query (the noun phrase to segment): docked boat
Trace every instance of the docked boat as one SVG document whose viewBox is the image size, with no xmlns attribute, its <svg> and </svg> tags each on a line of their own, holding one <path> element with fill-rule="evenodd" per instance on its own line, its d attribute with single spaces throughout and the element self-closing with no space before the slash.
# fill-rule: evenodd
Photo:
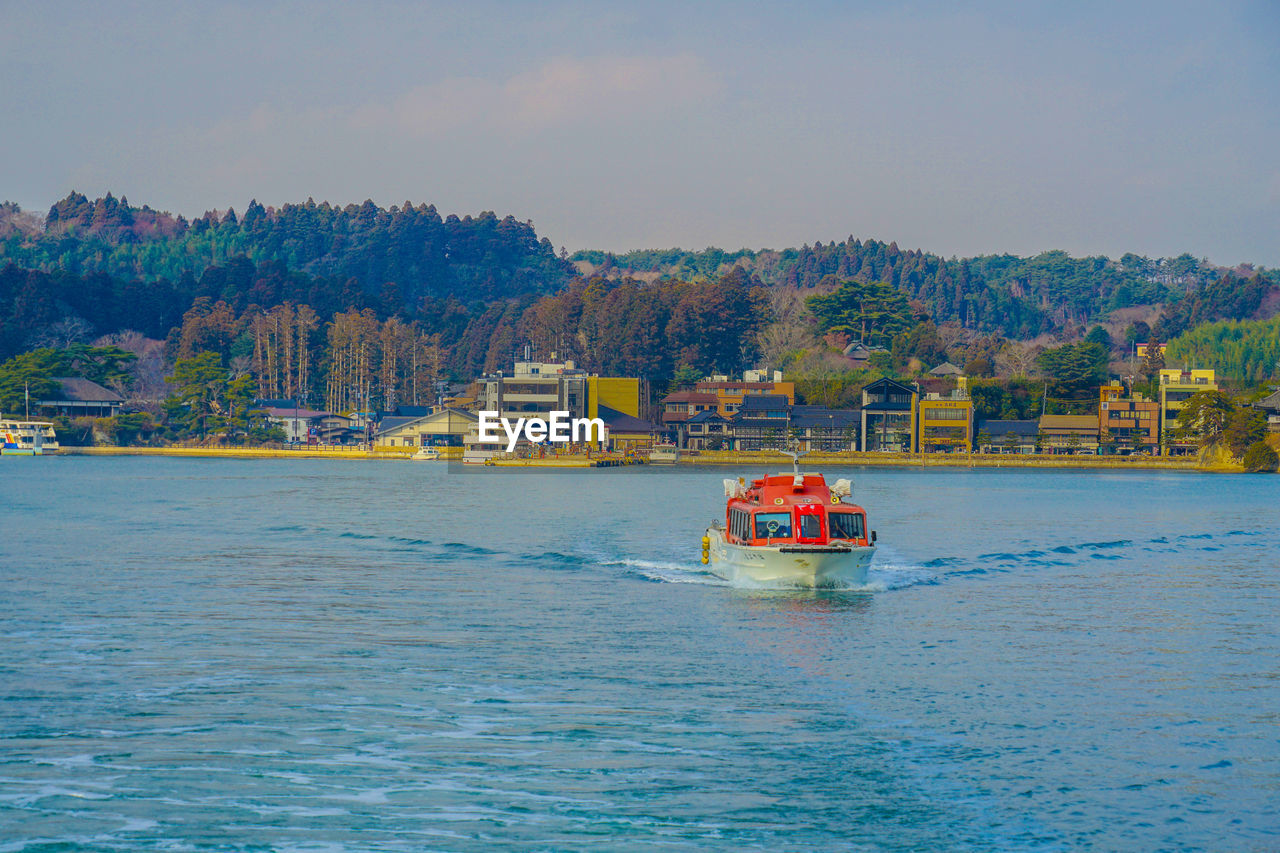
<svg viewBox="0 0 1280 853">
<path fill-rule="evenodd" d="M 49 422 L 9 420 L 0 420 L 0 455 L 43 455 L 46 451 L 57 450 L 59 446 L 53 424 Z"/>
<path fill-rule="evenodd" d="M 673 444 L 655 444 L 651 449 L 649 453 L 648 460 L 650 464 L 674 464 L 680 461 L 680 449 Z"/>
<path fill-rule="evenodd" d="M 441 457 L 441 453 L 437 448 L 431 447 L 423 447 L 409 457 L 411 461 L 438 461 Z"/>
<path fill-rule="evenodd" d="M 725 480 L 726 509 L 724 523 L 716 522 L 704 534 L 702 560 L 713 573 L 735 584 L 814 587 L 863 586 L 875 548 L 876 533 L 868 528 L 866 510 L 851 500 L 852 481 L 840 478 L 829 486 L 821 473 L 800 473 L 796 453 L 793 457 L 793 471 L 751 480 Z"/>
</svg>

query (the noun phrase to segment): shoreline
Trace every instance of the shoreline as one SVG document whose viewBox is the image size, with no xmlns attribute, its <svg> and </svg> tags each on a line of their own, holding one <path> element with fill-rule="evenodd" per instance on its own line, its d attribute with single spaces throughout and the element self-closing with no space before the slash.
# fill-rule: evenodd
<svg viewBox="0 0 1280 853">
<path fill-rule="evenodd" d="M 1234 473 L 1243 471 L 1240 466 L 1199 457 L 1136 457 L 975 454 L 899 454 L 849 452 L 845 453 L 814 453 L 802 457 L 805 466 L 833 466 L 989 468 L 1046 468 L 1094 470 L 1153 470 Z M 47 455 L 74 456 L 159 456 L 201 458 L 280 459 L 320 459 L 408 461 L 413 452 L 412 448 L 338 449 L 287 449 L 267 448 L 94 446 L 90 447 L 62 447 Z M 694 455 L 688 455 L 673 463 L 640 463 L 659 468 L 788 466 L 791 458 L 778 453 L 722 451 L 702 451 Z M 546 457 L 495 461 L 493 467 L 534 468 L 572 468 L 618 467 L 621 460 L 609 465 L 592 465 L 584 459 Z M 446 449 L 439 462 L 448 463 L 453 455 Z"/>
</svg>

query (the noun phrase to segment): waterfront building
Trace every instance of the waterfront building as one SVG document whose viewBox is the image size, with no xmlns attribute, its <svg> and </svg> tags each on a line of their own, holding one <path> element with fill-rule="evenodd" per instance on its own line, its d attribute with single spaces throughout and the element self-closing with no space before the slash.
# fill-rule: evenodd
<svg viewBox="0 0 1280 853">
<path fill-rule="evenodd" d="M 39 409 L 51 415 L 73 418 L 78 417 L 111 417 L 123 411 L 126 402 L 121 395 L 90 380 L 79 377 L 59 377 L 52 380 L 60 385 L 58 392 L 47 399 L 36 402 Z"/>
<path fill-rule="evenodd" d="M 1039 425 L 1042 452 L 1053 454 L 1096 454 L 1099 444 L 1099 428 L 1097 415 L 1045 415 L 1040 418 Z"/>
<path fill-rule="evenodd" d="M 1161 369 L 1159 376 L 1160 431 L 1165 455 L 1186 455 L 1198 452 L 1198 445 L 1195 439 L 1174 440 L 1170 431 L 1176 422 L 1178 414 L 1188 398 L 1199 392 L 1218 390 L 1214 369 L 1174 369 Z"/>
<path fill-rule="evenodd" d="M 975 442 L 979 453 L 994 454 L 1031 454 L 1036 452 L 1039 433 L 1039 420 L 1008 420 L 992 419 L 978 422 Z"/>
<path fill-rule="evenodd" d="M 1160 405 L 1138 392 L 1126 397 L 1124 386 L 1118 383 L 1110 383 L 1100 387 L 1099 424 L 1099 438 L 1102 445 L 1113 443 L 1117 452 L 1123 454 L 1138 452 L 1158 453 L 1160 422 Z"/>
<path fill-rule="evenodd" d="M 857 449 L 860 414 L 854 410 L 834 410 L 818 405 L 796 405 L 791 407 L 789 435 L 801 444 L 801 450 L 815 452 L 843 452 Z"/>
<path fill-rule="evenodd" d="M 737 414 L 733 419 L 732 433 L 734 449 L 750 451 L 785 447 L 789 435 L 790 421 L 790 405 L 786 396 L 755 394 L 745 397 Z"/>
<path fill-rule="evenodd" d="M 512 373 L 499 372 L 481 377 L 478 381 L 477 406 L 479 410 L 494 411 L 507 418 L 534 417 L 549 419 L 552 411 L 566 411 L 571 418 L 597 418 L 602 406 L 638 419 L 640 412 L 640 380 L 636 378 L 598 376 L 576 367 L 573 361 L 557 362 L 516 361 Z"/>
<path fill-rule="evenodd" d="M 919 394 L 918 388 L 885 377 L 863 388 L 860 428 L 860 451 L 898 452 L 916 452 L 916 426 L 915 419 Z"/>
<path fill-rule="evenodd" d="M 965 377 L 959 376 L 957 387 L 948 393 L 928 393 L 918 401 L 916 420 L 918 427 L 917 446 L 920 452 L 968 452 L 973 445 L 973 432 L 974 414 L 973 403 L 969 396 Z M 949 362 L 938 369 L 949 366 Z"/>
<path fill-rule="evenodd" d="M 461 447 L 468 432 L 479 420 L 475 413 L 455 408 L 445 407 L 425 415 L 405 415 L 385 417 L 380 422 L 373 442 L 375 446 L 398 447 Z"/>
</svg>

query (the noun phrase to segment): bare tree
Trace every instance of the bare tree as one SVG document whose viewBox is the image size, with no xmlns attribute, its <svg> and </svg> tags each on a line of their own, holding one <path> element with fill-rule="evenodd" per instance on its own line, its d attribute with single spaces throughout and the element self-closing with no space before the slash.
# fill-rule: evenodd
<svg viewBox="0 0 1280 853">
<path fill-rule="evenodd" d="M 28 338 L 28 342 L 32 347 L 39 348 L 45 347 L 59 349 L 65 348 L 76 343 L 81 343 L 89 339 L 94 331 L 92 325 L 83 318 L 77 315 L 70 315 L 52 324 L 46 326 L 36 331 Z"/>
<path fill-rule="evenodd" d="M 1042 351 L 1041 347 L 1017 341 L 1007 341 L 996 357 L 996 365 L 999 375 L 1003 377 L 1027 377 L 1033 374 L 1036 356 Z"/>
</svg>

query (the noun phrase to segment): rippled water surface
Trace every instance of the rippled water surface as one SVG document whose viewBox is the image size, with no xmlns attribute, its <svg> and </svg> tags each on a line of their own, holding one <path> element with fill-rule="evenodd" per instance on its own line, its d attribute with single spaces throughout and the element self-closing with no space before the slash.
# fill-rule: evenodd
<svg viewBox="0 0 1280 853">
<path fill-rule="evenodd" d="M 1280 477 L 1147 473 L 854 469 L 855 497 L 867 506 L 881 543 L 867 591 L 732 590 L 699 569 L 698 537 L 722 507 L 721 470 L 449 471 L 440 463 L 63 458 L 0 461 L 0 850 L 754 850 L 1274 850 L 1280 847 L 1280 513 Z"/>
</svg>

